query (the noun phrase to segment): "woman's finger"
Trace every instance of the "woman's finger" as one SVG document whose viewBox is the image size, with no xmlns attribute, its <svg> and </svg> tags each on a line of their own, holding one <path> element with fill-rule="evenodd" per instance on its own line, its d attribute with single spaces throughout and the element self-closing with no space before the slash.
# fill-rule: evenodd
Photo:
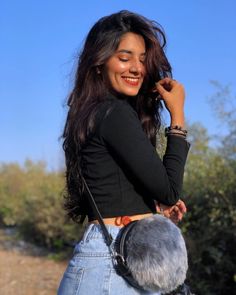
<svg viewBox="0 0 236 295">
<path fill-rule="evenodd" d="M 174 213 L 176 217 L 176 218 L 178 221 L 182 220 L 183 216 L 184 213 L 182 212 L 181 211 L 176 205 L 175 208 Z"/>
<path fill-rule="evenodd" d="M 157 83 L 156 86 L 156 88 L 158 92 L 162 97 L 165 96 L 165 95 L 168 91 L 159 83 Z"/>
<path fill-rule="evenodd" d="M 179 209 L 182 213 L 186 213 L 187 211 L 187 209 L 185 203 L 181 200 L 179 200 L 176 205 L 176 207 L 177 205 Z"/>
<path fill-rule="evenodd" d="M 162 85 L 166 83 L 168 83 L 172 81 L 174 81 L 174 80 L 168 77 L 164 78 L 160 80 L 157 82 L 155 83 L 157 84 L 161 84 Z"/>
<path fill-rule="evenodd" d="M 171 88 L 178 83 L 177 81 L 169 78 L 165 78 L 161 80 L 156 83 L 155 83 L 157 87 L 159 85 L 164 86 L 164 89 L 166 85 L 168 87 L 166 88 Z"/>
</svg>

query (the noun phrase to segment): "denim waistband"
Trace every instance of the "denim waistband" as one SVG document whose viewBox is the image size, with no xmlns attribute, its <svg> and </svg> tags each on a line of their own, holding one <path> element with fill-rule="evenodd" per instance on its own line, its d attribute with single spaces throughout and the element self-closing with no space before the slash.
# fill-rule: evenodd
<svg viewBox="0 0 236 295">
<path fill-rule="evenodd" d="M 103 231 L 100 225 L 98 224 L 89 224 L 85 230 L 82 241 L 83 240 L 91 239 L 104 239 L 104 236 Z M 121 228 L 116 226 L 108 225 L 106 225 L 108 232 L 113 238 L 114 240 L 118 234 Z"/>
</svg>

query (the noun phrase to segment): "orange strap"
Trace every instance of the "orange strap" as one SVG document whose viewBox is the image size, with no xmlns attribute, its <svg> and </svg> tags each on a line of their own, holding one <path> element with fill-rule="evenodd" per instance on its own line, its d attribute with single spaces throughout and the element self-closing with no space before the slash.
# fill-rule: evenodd
<svg viewBox="0 0 236 295">
<path fill-rule="evenodd" d="M 118 216 L 120 217 L 116 217 L 115 221 L 115 225 L 120 226 L 120 225 L 124 225 L 124 226 L 128 224 L 132 221 L 130 217 L 128 216 Z"/>
</svg>

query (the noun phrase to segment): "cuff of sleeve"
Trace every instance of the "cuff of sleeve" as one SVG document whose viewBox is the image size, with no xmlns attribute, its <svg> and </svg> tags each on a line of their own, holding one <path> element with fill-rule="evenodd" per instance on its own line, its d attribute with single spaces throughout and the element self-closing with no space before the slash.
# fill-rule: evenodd
<svg viewBox="0 0 236 295">
<path fill-rule="evenodd" d="M 181 147 L 187 152 L 188 152 L 191 146 L 191 144 L 184 138 L 180 136 L 179 136 L 172 135 L 167 137 L 167 145 L 171 144 L 180 146 Z"/>
</svg>

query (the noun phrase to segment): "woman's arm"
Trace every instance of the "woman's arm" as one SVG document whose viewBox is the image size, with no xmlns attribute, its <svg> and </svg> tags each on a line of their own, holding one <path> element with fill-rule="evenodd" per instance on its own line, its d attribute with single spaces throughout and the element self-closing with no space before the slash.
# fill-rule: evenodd
<svg viewBox="0 0 236 295">
<path fill-rule="evenodd" d="M 111 152 L 116 154 L 120 161 L 126 166 L 135 182 L 143 187 L 149 197 L 167 205 L 174 205 L 179 199 L 182 187 L 184 167 L 188 151 L 189 145 L 183 138 L 176 136 L 169 136 L 167 140 L 167 145 L 166 152 L 162 161 L 158 155 L 155 148 L 151 144 L 147 136 L 143 130 L 139 119 L 134 109 L 125 101 L 115 99 L 113 107 L 109 113 L 102 121 L 99 130 L 101 137 Z"/>
</svg>

